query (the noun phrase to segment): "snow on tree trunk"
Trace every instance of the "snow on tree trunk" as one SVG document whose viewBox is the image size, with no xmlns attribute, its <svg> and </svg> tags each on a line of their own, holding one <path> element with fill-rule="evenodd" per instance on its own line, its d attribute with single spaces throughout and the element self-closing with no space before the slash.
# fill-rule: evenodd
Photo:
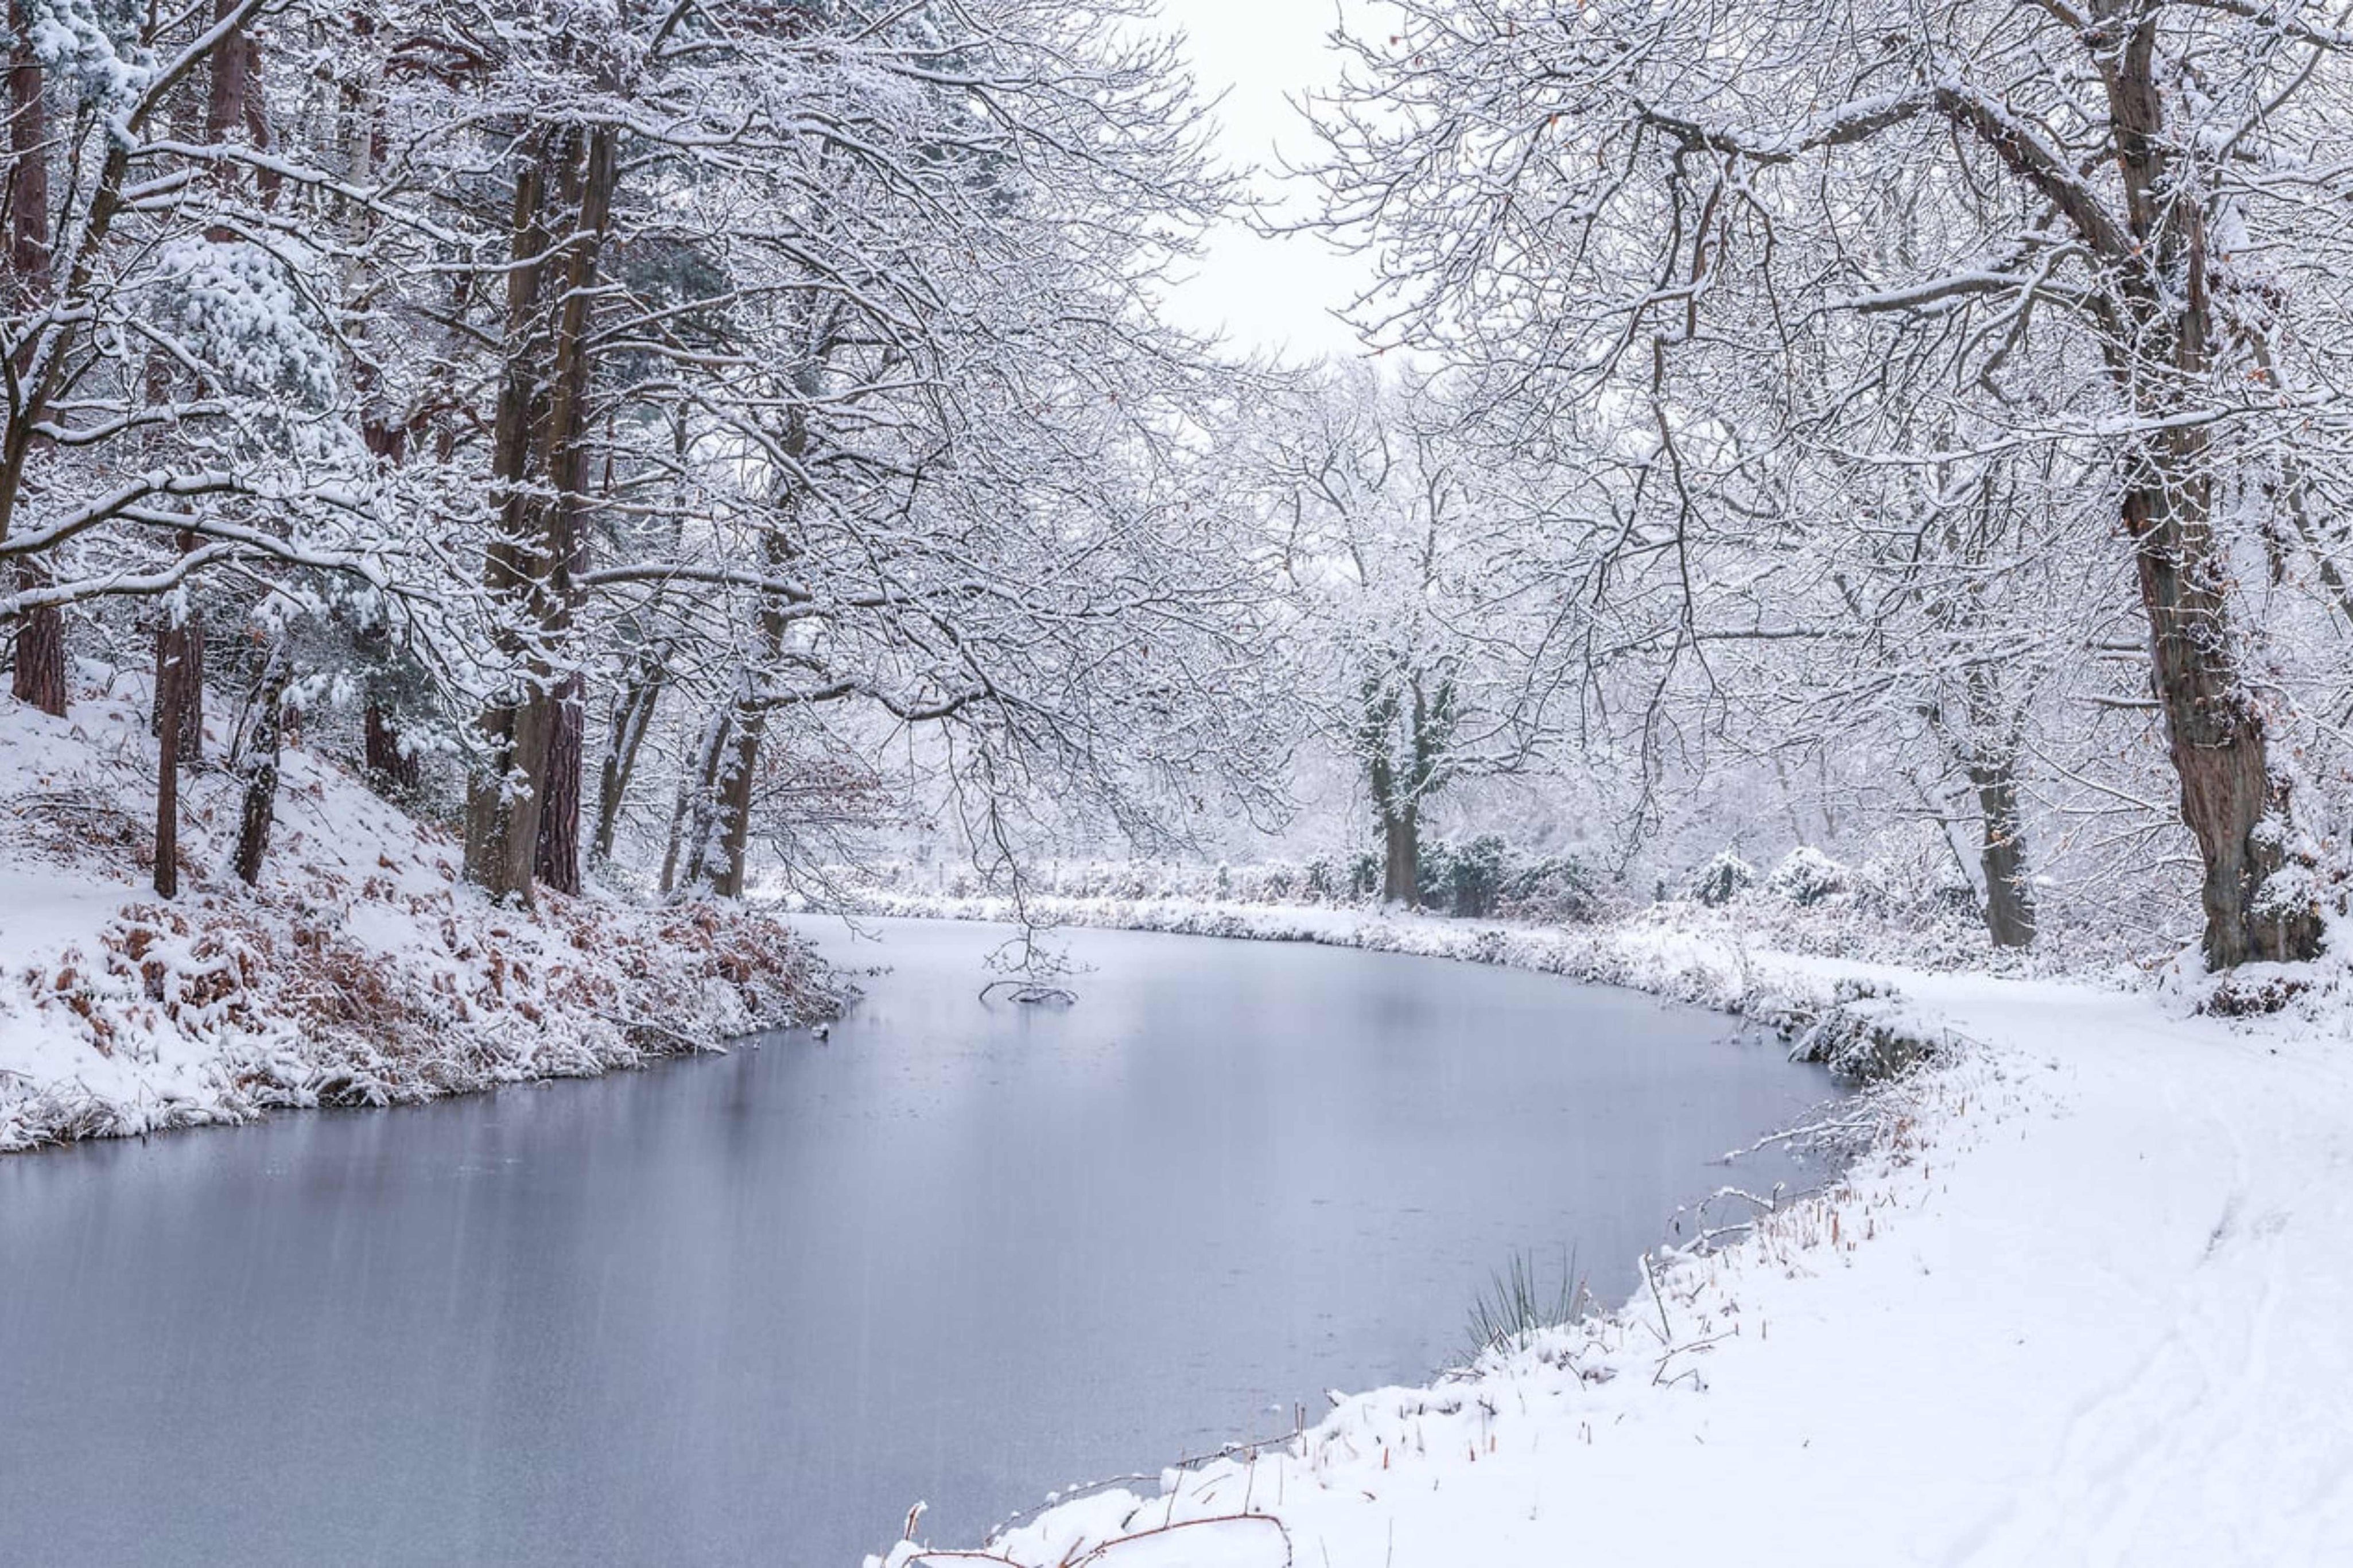
<svg viewBox="0 0 2353 1568">
<path fill-rule="evenodd" d="M 754 708 L 738 715 L 715 791 L 714 851 L 703 870 L 706 882 L 712 893 L 724 898 L 741 898 L 744 885 L 750 822 L 760 749 L 765 726 L 765 712 Z"/>
<path fill-rule="evenodd" d="M 555 668 L 577 608 L 576 577 L 586 543 L 582 509 L 591 353 L 586 321 L 617 178 L 617 132 L 609 126 L 543 126 L 532 137 L 515 181 L 505 355 L 493 433 L 493 474 L 501 500 L 501 529 L 485 553 L 485 585 L 501 608 L 500 643 L 514 668 L 508 695 L 487 705 L 478 722 L 484 757 L 469 782 L 464 874 L 497 898 L 530 900 L 551 749 L 557 729 L 555 688 L 566 678 Z"/>
<path fill-rule="evenodd" d="M 1409 803 L 1383 818 L 1384 855 L 1383 900 L 1410 908 L 1419 906 L 1419 838 L 1418 810 Z"/>
<path fill-rule="evenodd" d="M 2197 477 L 2178 495 L 2160 483 L 2137 488 L 2125 500 L 2125 527 L 2133 539 L 2155 669 L 2185 823 L 2197 841 L 2202 867 L 2203 949 L 2209 965 L 2219 970 L 2251 961 L 2295 961 L 2317 953 L 2323 931 L 2318 911 L 2305 903 L 2267 901 L 2264 884 L 2290 865 L 2284 833 L 2291 785 L 2271 768 L 2264 717 L 2238 669 L 2222 572 L 2206 518 L 2207 483 Z"/>
<path fill-rule="evenodd" d="M 1968 771 L 1978 801 L 1982 825 L 1980 863 L 1985 887 L 1985 918 L 1989 937 L 1997 947 L 2023 949 L 2031 945 L 2036 935 L 2036 911 L 2028 871 L 2025 839 L 2014 774 L 2008 763 L 1973 766 Z"/>
<path fill-rule="evenodd" d="M 2215 477 L 2208 431 L 2202 424 L 2170 423 L 2147 438 L 2122 508 L 2124 531 L 2133 546 L 2158 693 L 2163 706 L 2184 821 L 2198 843 L 2203 870 L 2204 951 L 2209 966 L 2308 959 L 2320 951 L 2320 912 L 2296 895 L 2293 876 L 2267 891 L 2265 883 L 2289 866 L 2286 840 L 2290 788 L 2285 773 L 2273 767 L 2265 716 L 2244 680 L 2225 552 L 2214 527 Z M 2212 371 L 2208 237 L 2200 205 L 2180 198 L 2172 146 L 2180 131 L 2168 124 L 2154 21 L 2136 24 L 2106 76 L 2132 249 L 2158 265 L 2128 271 L 2122 293 L 2135 355 L 2111 355 L 2112 371 L 2154 425 L 2175 416 Z"/>
<path fill-rule="evenodd" d="M 592 842 L 594 854 L 602 860 L 612 856 L 617 826 L 646 735 L 653 719 L 668 670 L 658 648 L 642 648 L 627 682 L 615 700 L 606 751 L 601 763 L 596 822 Z"/>
<path fill-rule="evenodd" d="M 684 886 L 691 886 L 702 877 L 712 810 L 713 793 L 723 761 L 728 751 L 735 710 L 733 704 L 721 708 L 705 725 L 687 777 L 681 782 L 672 817 L 659 882 L 660 891 L 667 895 Z"/>
<path fill-rule="evenodd" d="M 420 771 L 417 757 L 405 747 L 392 713 L 388 700 L 372 696 L 364 703 L 363 726 L 363 748 L 364 766 L 381 786 L 414 791 L 419 783 Z"/>
<path fill-rule="evenodd" d="M 252 722 L 240 752 L 247 782 L 241 797 L 239 831 L 233 858 L 234 873 L 249 887 L 258 883 L 269 847 L 279 780 L 283 728 L 282 705 L 294 671 L 282 640 L 272 647 L 254 703 Z"/>
</svg>

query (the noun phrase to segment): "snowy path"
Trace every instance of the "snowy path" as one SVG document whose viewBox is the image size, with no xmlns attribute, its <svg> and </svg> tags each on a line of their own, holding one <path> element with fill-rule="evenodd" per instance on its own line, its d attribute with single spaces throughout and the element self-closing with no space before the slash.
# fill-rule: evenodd
<svg viewBox="0 0 2353 1568">
<path fill-rule="evenodd" d="M 1112 1568 L 1165 1562 L 1246 1568 L 1286 1560 L 1336 1568 L 1561 1562 L 1597 1552 L 1670 1563 L 2340 1563 L 2353 1562 L 2353 1065 L 2343 1042 L 2287 1023 L 2239 1026 L 2175 1016 L 2158 999 L 2058 984 L 1875 971 L 1984 1049 L 1890 1093 L 1894 1138 L 1823 1203 L 1784 1213 L 1760 1236 L 1709 1261 L 1678 1261 L 1657 1297 L 1485 1369 L 1476 1379 L 1350 1398 L 1292 1452 L 1164 1478 L 1164 1496 L 1110 1493 L 1064 1504 L 993 1548 L 1027 1565 L 1130 1535 L 1090 1560 Z M 1788 960 L 1792 980 L 1855 967 Z"/>
</svg>

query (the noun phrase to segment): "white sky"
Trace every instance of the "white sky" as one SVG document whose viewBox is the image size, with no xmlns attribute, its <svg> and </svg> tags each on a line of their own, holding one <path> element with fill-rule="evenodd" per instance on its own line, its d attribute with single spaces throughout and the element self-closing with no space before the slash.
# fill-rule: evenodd
<svg viewBox="0 0 2353 1568">
<path fill-rule="evenodd" d="M 1273 174 L 1278 147 L 1298 162 L 1308 162 L 1315 145 L 1302 119 L 1286 100 L 1336 82 L 1341 60 L 1326 41 L 1340 15 L 1336 0 L 1162 0 L 1165 24 L 1183 32 L 1203 98 L 1226 93 L 1219 108 L 1221 154 L 1229 164 L 1258 166 L 1260 191 L 1297 203 L 1308 198 L 1302 189 L 1284 190 Z M 1282 352 L 1293 360 L 1362 353 L 1354 333 L 1329 313 L 1348 304 L 1368 274 L 1365 264 L 1307 235 L 1268 239 L 1236 223 L 1219 229 L 1167 302 L 1171 319 L 1187 328 L 1223 332 L 1238 349 Z M 1348 0 L 1351 17 L 1361 13 L 1361 0 Z"/>
</svg>

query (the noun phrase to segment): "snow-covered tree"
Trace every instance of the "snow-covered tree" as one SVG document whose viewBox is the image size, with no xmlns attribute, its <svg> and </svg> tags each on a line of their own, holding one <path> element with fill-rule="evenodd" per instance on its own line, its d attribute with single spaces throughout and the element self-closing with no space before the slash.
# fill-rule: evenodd
<svg viewBox="0 0 2353 1568">
<path fill-rule="evenodd" d="M 1930 462 L 1933 419 L 1900 433 L 1874 420 L 1878 367 L 1912 353 L 1939 353 L 1980 423 L 1959 433 L 1975 455 L 2050 440 L 2096 452 L 2116 500 L 2113 545 L 2134 574 L 2184 820 L 2202 861 L 2206 958 L 2214 965 L 2309 954 L 2319 938 L 2316 802 L 2299 803 L 2295 703 L 2266 679 L 2245 568 L 2266 545 L 2325 560 L 2332 548 L 2314 501 L 2337 483 L 2314 466 L 2339 439 L 2334 420 L 2316 419 L 2347 345 L 2330 205 L 2349 193 L 2342 163 L 2319 153 L 2344 109 L 2344 33 L 2307 11 L 2103 0 L 2090 5 L 1976 0 L 1927 16 L 1898 5 L 1752 7 L 1695 0 L 1630 8 L 1408 0 L 1402 22 L 1356 45 L 1356 83 L 1324 112 L 1331 221 L 1372 241 L 1384 282 L 1367 320 L 1501 374 L 1544 405 L 1654 411 L 1654 462 L 1679 491 L 1678 530 L 1723 537 L 1745 527 L 1741 491 L 1767 447 L 1733 461 L 1707 424 L 1728 408 L 1770 411 L 1760 435 L 1875 464 Z"/>
</svg>

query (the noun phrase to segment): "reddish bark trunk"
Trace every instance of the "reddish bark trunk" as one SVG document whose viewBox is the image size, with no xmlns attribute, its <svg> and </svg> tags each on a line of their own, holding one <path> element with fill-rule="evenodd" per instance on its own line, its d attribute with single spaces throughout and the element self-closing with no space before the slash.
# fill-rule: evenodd
<svg viewBox="0 0 2353 1568">
<path fill-rule="evenodd" d="M 159 679 L 153 696 L 150 732 L 160 737 L 164 731 L 166 700 L 178 704 L 178 721 L 174 730 L 176 739 L 175 758 L 183 765 L 194 768 L 203 765 L 203 686 L 205 668 L 205 635 L 202 616 L 193 611 L 176 627 L 168 624 L 157 632 L 156 659 L 159 671 L 167 657 L 174 658 L 175 678 L 168 690 Z M 167 654 L 166 642 L 174 645 Z"/>
<path fill-rule="evenodd" d="M 586 405 L 590 381 L 587 315 L 617 174 L 615 132 L 602 127 L 548 127 L 535 139 L 533 154 L 517 178 L 507 314 L 506 358 L 493 427 L 493 475 L 501 497 L 501 527 L 485 559 L 485 585 L 532 628 L 505 649 L 518 663 L 519 695 L 487 708 L 480 721 L 486 758 L 470 784 L 466 823 L 465 875 L 496 898 L 529 900 L 533 882 L 559 676 L 548 655 L 568 637 L 577 596 L 574 583 L 586 544 Z"/>
<path fill-rule="evenodd" d="M 584 731 L 584 679 L 575 671 L 555 693 L 534 870 L 540 882 L 564 894 L 577 895 L 581 889 L 579 832 Z"/>
<path fill-rule="evenodd" d="M 14 310 L 30 310 L 47 298 L 51 279 L 51 220 L 48 207 L 47 135 L 43 71 L 28 43 L 20 42 L 12 55 L 9 68 L 10 158 L 7 179 L 9 304 Z M 63 613 L 54 605 L 36 608 L 20 616 L 16 628 L 12 690 L 16 699 L 61 717 L 68 709 Z M 43 586 L 48 576 L 37 562 L 28 559 L 20 563 L 16 580 L 22 590 Z M 22 41 L 28 32 L 25 3 L 17 0 L 10 7 L 13 32 Z M 29 335 L 16 367 L 21 375 L 29 364 Z"/>
<path fill-rule="evenodd" d="M 69 708 L 63 616 L 56 606 L 44 606 L 29 611 L 18 619 L 15 637 L 12 690 L 15 698 L 61 718 Z M 20 588 L 30 589 L 43 585 L 45 579 L 41 570 L 29 562 L 20 564 L 16 576 Z"/>
<path fill-rule="evenodd" d="M 367 771 L 384 786 L 406 790 L 415 790 L 419 781 L 419 767 L 417 758 L 404 750 L 399 733 L 385 704 L 371 697 L 364 706 L 364 759 Z"/>
</svg>

